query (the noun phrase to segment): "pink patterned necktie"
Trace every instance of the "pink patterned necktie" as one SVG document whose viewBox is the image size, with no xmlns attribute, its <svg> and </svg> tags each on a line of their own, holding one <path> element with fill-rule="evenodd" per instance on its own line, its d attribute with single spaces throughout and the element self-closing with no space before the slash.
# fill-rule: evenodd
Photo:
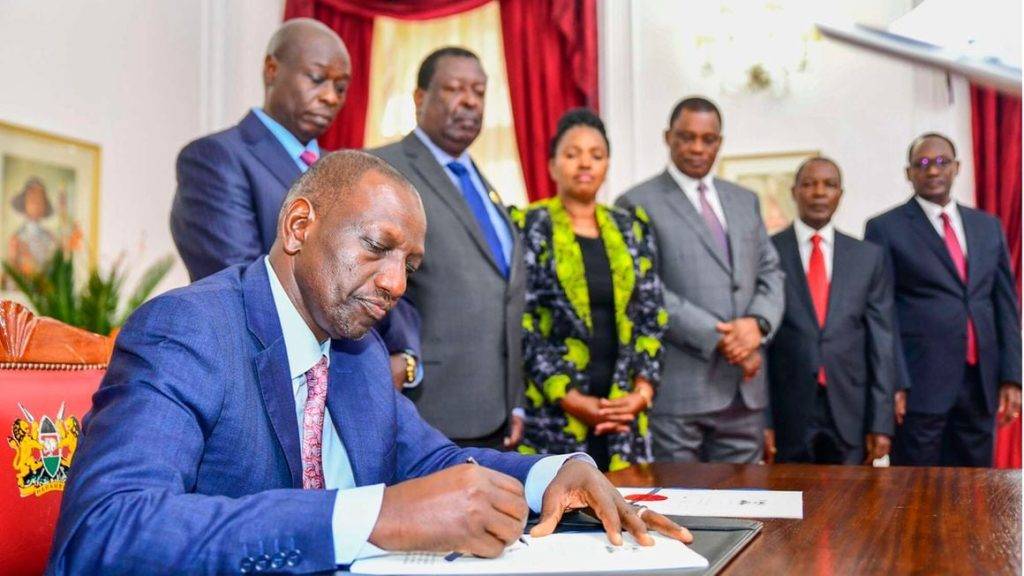
<svg viewBox="0 0 1024 576">
<path fill-rule="evenodd" d="M 944 232 L 944 239 L 947 249 L 961 279 L 966 286 L 968 282 L 968 276 L 967 263 L 954 228 L 952 227 L 950 218 L 948 214 L 942 212 L 941 216 Z M 967 364 L 972 366 L 977 363 L 977 351 L 976 336 L 973 322 L 968 315 L 967 328 L 967 341 L 966 360 Z"/>
<path fill-rule="evenodd" d="M 325 489 L 325 484 L 322 461 L 322 437 L 325 415 L 325 407 L 327 395 L 328 373 L 327 356 L 322 356 L 320 360 L 310 369 L 305 374 L 308 393 L 303 413 L 303 433 L 301 449 L 303 488 L 308 489 Z"/>
<path fill-rule="evenodd" d="M 318 154 L 311 150 L 304 150 L 299 156 L 300 160 L 308 166 L 312 166 L 318 159 Z"/>
<path fill-rule="evenodd" d="M 730 248 L 727 239 L 727 235 L 721 222 L 711 206 L 707 196 L 709 191 L 702 180 L 697 187 L 701 209 L 701 215 L 726 260 L 731 260 Z"/>
</svg>

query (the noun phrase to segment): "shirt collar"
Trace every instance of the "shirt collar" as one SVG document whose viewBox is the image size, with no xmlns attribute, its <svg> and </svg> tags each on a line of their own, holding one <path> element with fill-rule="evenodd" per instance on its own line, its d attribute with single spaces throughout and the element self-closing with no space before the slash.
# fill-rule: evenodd
<svg viewBox="0 0 1024 576">
<path fill-rule="evenodd" d="M 713 178 L 710 173 L 699 179 L 691 177 L 682 172 L 673 162 L 669 161 L 667 165 L 667 171 L 680 188 L 687 192 L 691 191 L 696 193 L 698 184 L 702 181 L 708 191 L 714 190 L 713 182 Z"/>
<path fill-rule="evenodd" d="M 270 263 L 268 257 L 264 257 L 264 261 L 270 280 L 270 285 L 274 303 L 281 326 L 287 354 L 290 376 L 293 380 L 304 374 L 325 356 L 330 361 L 329 349 L 330 345 L 329 339 L 321 343 L 317 341 L 312 331 L 304 321 L 285 291 Z"/>
<path fill-rule="evenodd" d="M 319 157 L 320 151 L 316 138 L 304 145 L 300 142 L 296 136 L 275 120 L 269 116 L 266 112 L 259 108 L 253 108 L 252 111 L 275 137 L 284 148 L 290 157 L 297 160 L 303 152 L 307 150 L 314 152 Z"/>
<path fill-rule="evenodd" d="M 452 156 L 437 146 L 423 130 L 418 125 L 414 129 L 415 134 L 428 149 L 440 165 L 446 168 L 450 162 L 455 161 L 469 169 L 473 169 L 472 163 L 469 156 L 468 151 L 464 151 L 458 158 Z"/>
<path fill-rule="evenodd" d="M 942 207 L 938 204 L 924 199 L 919 196 L 915 195 L 916 200 L 930 220 L 940 220 L 942 213 L 948 214 L 950 218 L 954 218 L 958 216 L 957 209 L 957 203 L 952 200 Z"/>
<path fill-rule="evenodd" d="M 809 243 L 812 236 L 817 233 L 822 239 L 823 243 L 830 246 L 834 244 L 834 238 L 835 228 L 831 221 L 824 226 L 820 230 L 816 230 L 798 218 L 796 218 L 793 223 L 797 239 L 800 244 Z"/>
</svg>

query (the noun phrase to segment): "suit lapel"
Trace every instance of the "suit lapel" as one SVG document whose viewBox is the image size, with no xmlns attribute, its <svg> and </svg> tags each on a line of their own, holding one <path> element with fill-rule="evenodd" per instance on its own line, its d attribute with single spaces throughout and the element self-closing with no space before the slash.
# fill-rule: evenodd
<svg viewBox="0 0 1024 576">
<path fill-rule="evenodd" d="M 250 111 L 241 124 L 243 138 L 248 145 L 251 152 L 280 182 L 287 189 L 301 175 L 301 171 L 276 138 L 255 114 Z"/>
<path fill-rule="evenodd" d="M 939 236 L 922 209 L 915 199 L 911 198 L 904 208 L 904 212 L 910 221 L 911 227 L 937 257 L 958 286 L 963 287 L 962 281 L 943 240 Z"/>
<path fill-rule="evenodd" d="M 386 464 L 383 460 L 385 438 L 381 434 L 367 433 L 381 417 L 371 399 L 367 395 L 376 376 L 366 360 L 377 356 L 363 354 L 374 340 L 370 337 L 359 341 L 341 340 L 332 341 L 327 406 L 336 430 L 344 445 L 353 473 L 355 484 L 360 486 L 381 482 L 386 476 L 382 469 Z"/>
<path fill-rule="evenodd" d="M 793 225 L 780 233 L 779 239 L 783 245 L 780 254 L 785 269 L 787 282 L 794 281 L 794 288 L 798 296 L 808 318 L 813 325 L 817 326 L 817 319 L 809 289 L 806 274 L 803 267 L 799 251 L 799 245 Z"/>
<path fill-rule="evenodd" d="M 255 355 L 253 362 L 261 395 L 274 432 L 286 460 L 294 488 L 301 488 L 301 450 L 299 442 L 298 424 L 285 344 L 270 288 L 268 275 L 261 257 L 247 268 L 243 280 L 243 298 L 248 328 L 258 341 L 261 348 Z"/>
<path fill-rule="evenodd" d="M 829 298 L 826 315 L 826 323 L 823 331 L 829 328 L 830 320 L 847 297 L 847 292 L 856 273 L 852 269 L 852 240 L 835 230 L 834 237 L 831 272 L 831 278 L 829 284 Z"/>
<path fill-rule="evenodd" d="M 736 195 L 727 192 L 728 185 L 724 185 L 723 181 L 715 179 L 715 189 L 726 221 L 722 224 L 725 226 L 731 253 L 732 261 L 743 261 L 742 257 L 744 252 L 753 248 L 745 242 L 741 235 L 742 231 L 749 228 L 740 224 L 747 215 L 745 210 L 738 204 Z"/>
<path fill-rule="evenodd" d="M 457 217 L 495 271 L 500 274 L 500 270 L 494 260 L 487 242 L 476 219 L 461 192 L 453 183 L 446 173 L 445 168 L 440 165 L 429 150 L 419 139 L 415 133 L 411 133 L 403 139 L 403 147 L 412 167 Z M 489 193 L 493 190 L 488 182 L 484 181 Z"/>
<path fill-rule="evenodd" d="M 980 234 L 981 228 L 981 223 L 976 220 L 975 214 L 958 206 L 965 237 L 965 242 L 967 246 L 967 254 L 968 288 L 980 279 L 982 275 L 980 272 L 982 259 L 987 256 L 982 249 L 983 242 Z"/>
<path fill-rule="evenodd" d="M 696 231 L 703 244 L 716 262 L 727 272 L 731 273 L 731 267 L 721 252 L 708 227 L 700 214 L 686 196 L 684 192 L 666 171 L 661 174 L 661 183 L 670 206 L 687 221 L 692 229 Z"/>
</svg>

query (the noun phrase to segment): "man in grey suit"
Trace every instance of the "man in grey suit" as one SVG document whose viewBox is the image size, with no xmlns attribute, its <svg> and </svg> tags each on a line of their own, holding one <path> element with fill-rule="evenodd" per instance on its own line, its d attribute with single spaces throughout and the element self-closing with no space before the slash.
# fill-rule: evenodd
<svg viewBox="0 0 1024 576">
<path fill-rule="evenodd" d="M 422 197 L 428 223 L 426 241 L 427 257 L 415 275 L 410 276 L 405 297 L 421 314 L 423 383 L 409 392 L 422 417 L 462 446 L 513 447 L 522 435 L 522 419 L 518 412 L 510 417 L 511 412 L 523 405 L 521 320 L 525 304 L 525 275 L 521 245 L 498 195 L 480 173 L 466 150 L 481 131 L 487 79 L 476 54 L 462 48 L 446 47 L 431 53 L 421 65 L 414 94 L 418 126 L 401 141 L 369 151 L 388 162 L 412 182 Z"/>
<path fill-rule="evenodd" d="M 631 189 L 616 201 L 621 206 L 642 205 L 649 215 L 656 235 L 659 255 L 658 271 L 663 281 L 669 318 L 663 377 L 649 418 L 656 460 L 754 462 L 761 460 L 767 395 L 760 350 L 778 326 L 784 310 L 783 277 L 776 252 L 766 232 L 756 195 L 746 188 L 709 176 L 722 142 L 722 118 L 716 106 L 705 98 L 694 97 L 681 100 L 673 110 L 664 136 L 672 158 L 665 171 Z"/>
<path fill-rule="evenodd" d="M 888 455 L 895 426 L 893 404 L 898 371 L 895 357 L 893 283 L 886 265 L 884 252 L 878 246 L 852 238 L 836 230 L 831 220 L 843 193 L 840 169 L 831 159 L 811 158 L 798 169 L 792 189 L 799 217 L 791 226 L 772 237 L 786 275 L 786 311 L 781 325 L 768 350 L 768 372 L 773 433 L 766 434 L 766 453 L 771 454 L 774 443 L 778 449 L 777 461 L 843 464 L 866 464 Z"/>
</svg>

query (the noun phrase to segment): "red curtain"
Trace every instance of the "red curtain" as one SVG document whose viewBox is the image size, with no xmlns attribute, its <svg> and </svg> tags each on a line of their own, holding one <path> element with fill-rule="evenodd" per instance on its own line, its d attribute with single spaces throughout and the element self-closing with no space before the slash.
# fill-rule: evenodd
<svg viewBox="0 0 1024 576">
<path fill-rule="evenodd" d="M 553 196 L 556 190 L 548 172 L 548 144 L 560 115 L 570 108 L 581 106 L 598 107 L 596 5 L 594 0 L 501 0 L 502 28 L 510 97 L 518 148 L 528 197 L 531 201 Z"/>
<path fill-rule="evenodd" d="M 1021 100 L 985 88 L 971 86 L 972 127 L 976 206 L 1000 219 L 1006 234 L 1018 298 L 1021 294 L 1021 221 L 1022 195 Z M 1021 440 L 1021 418 L 997 430 L 995 464 L 998 468 L 1021 468 L 1022 445 Z"/>
<path fill-rule="evenodd" d="M 558 118 L 567 109 L 578 106 L 598 107 L 596 0 L 499 0 L 500 4 L 506 64 L 514 123 L 524 180 L 530 201 L 554 195 L 553 184 L 548 176 L 546 151 Z M 411 20 L 424 20 L 458 14 L 486 4 L 489 0 L 286 0 L 285 20 L 297 17 L 311 17 L 323 22 L 336 31 L 346 44 L 352 60 L 353 72 L 346 103 L 333 124 L 319 141 L 325 149 L 363 147 L 368 104 L 373 18 L 381 16 Z"/>
</svg>

